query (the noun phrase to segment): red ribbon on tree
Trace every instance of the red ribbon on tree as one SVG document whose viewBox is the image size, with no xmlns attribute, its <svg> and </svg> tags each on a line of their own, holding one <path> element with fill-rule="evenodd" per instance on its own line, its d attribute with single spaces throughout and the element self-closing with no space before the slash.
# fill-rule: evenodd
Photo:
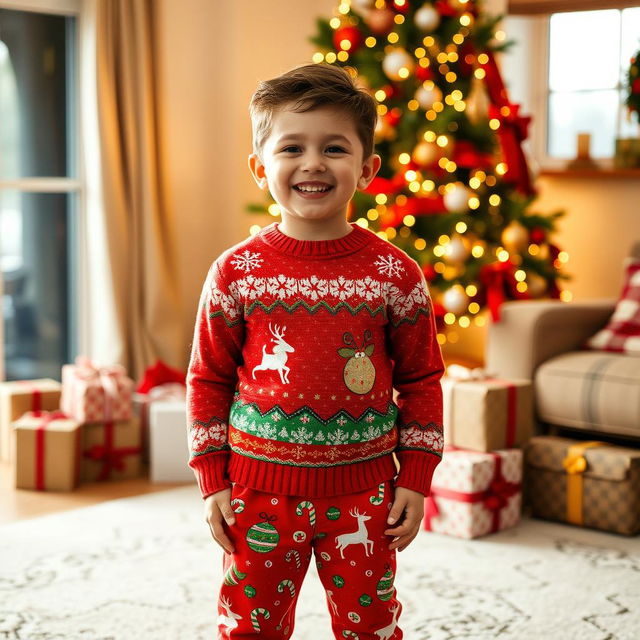
<svg viewBox="0 0 640 640">
<path fill-rule="evenodd" d="M 507 170 L 503 177 L 508 182 L 513 183 L 518 191 L 525 195 L 532 195 L 535 191 L 532 186 L 527 163 L 521 144 L 527 137 L 527 131 L 531 118 L 519 115 L 519 105 L 510 103 L 506 89 L 492 51 L 484 52 L 488 59 L 482 66 L 486 73 L 485 80 L 487 90 L 491 104 L 489 110 L 490 117 L 499 119 L 501 125 L 497 132 L 504 159 L 507 165 Z"/>
<path fill-rule="evenodd" d="M 507 505 L 509 498 L 521 491 L 521 483 L 513 483 L 506 480 L 502 473 L 502 459 L 498 453 L 488 452 L 494 459 L 494 471 L 493 476 L 487 488 L 482 491 L 468 493 L 432 486 L 430 495 L 426 498 L 424 528 L 431 531 L 431 519 L 440 514 L 435 497 L 455 500 L 467 503 L 473 503 L 482 502 L 484 507 L 492 513 L 491 533 L 499 530 L 500 511 Z M 454 446 L 449 445 L 445 447 L 445 451 L 463 450 Z"/>
<path fill-rule="evenodd" d="M 527 292 L 520 292 L 517 288 L 517 281 L 515 277 L 516 266 L 510 261 L 502 262 L 499 261 L 482 266 L 479 272 L 478 278 L 482 285 L 483 297 L 486 297 L 486 303 L 490 310 L 494 322 L 500 321 L 500 308 L 502 304 L 508 298 L 507 291 L 513 299 L 530 299 L 531 295 Z"/>
</svg>

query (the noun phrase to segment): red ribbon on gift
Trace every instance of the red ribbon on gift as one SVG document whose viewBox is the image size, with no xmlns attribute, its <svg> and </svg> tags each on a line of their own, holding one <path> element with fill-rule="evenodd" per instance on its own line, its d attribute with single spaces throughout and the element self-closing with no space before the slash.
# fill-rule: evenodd
<svg viewBox="0 0 640 640">
<path fill-rule="evenodd" d="M 36 456 L 35 469 L 35 486 L 36 490 L 41 491 L 45 490 L 44 474 L 45 470 L 45 433 L 48 424 L 56 420 L 69 418 L 63 411 L 47 412 L 38 411 L 36 415 L 34 411 L 34 417 L 42 418 L 36 430 L 35 437 L 35 452 Z"/>
<path fill-rule="evenodd" d="M 502 473 L 502 459 L 497 453 L 487 452 L 494 458 L 494 471 L 493 476 L 487 488 L 482 491 L 468 493 L 432 486 L 430 495 L 425 500 L 425 514 L 424 529 L 431 531 L 431 519 L 440 513 L 434 496 L 469 503 L 482 502 L 484 507 L 492 512 L 492 520 L 491 533 L 499 530 L 499 520 L 500 512 L 508 502 L 509 498 L 519 492 L 521 488 L 521 483 L 513 483 L 506 480 Z M 445 447 L 445 451 L 464 450 L 454 446 L 449 445 Z"/>
<path fill-rule="evenodd" d="M 42 413 L 42 393 L 40 389 L 33 385 L 32 381 L 17 381 L 18 385 L 27 387 L 31 393 L 31 412 L 38 416 Z"/>
<path fill-rule="evenodd" d="M 102 461 L 103 465 L 97 479 L 99 481 L 105 480 L 109 478 L 113 469 L 120 471 L 124 470 L 125 466 L 124 456 L 141 454 L 141 447 L 128 447 L 114 448 L 113 442 L 114 438 L 114 425 L 113 421 L 109 421 L 104 424 L 104 434 L 105 432 L 104 444 L 91 446 L 83 453 L 84 457 L 96 461 Z"/>
</svg>

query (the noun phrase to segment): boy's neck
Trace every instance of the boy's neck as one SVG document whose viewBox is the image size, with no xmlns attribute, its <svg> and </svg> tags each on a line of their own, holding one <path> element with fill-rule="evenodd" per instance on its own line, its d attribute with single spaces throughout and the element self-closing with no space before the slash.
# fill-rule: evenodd
<svg viewBox="0 0 640 640">
<path fill-rule="evenodd" d="M 334 240 L 344 237 L 352 231 L 352 227 L 345 218 L 337 218 L 333 220 L 305 220 L 292 218 L 283 216 L 282 220 L 278 224 L 278 229 L 284 234 L 298 240 Z"/>
</svg>

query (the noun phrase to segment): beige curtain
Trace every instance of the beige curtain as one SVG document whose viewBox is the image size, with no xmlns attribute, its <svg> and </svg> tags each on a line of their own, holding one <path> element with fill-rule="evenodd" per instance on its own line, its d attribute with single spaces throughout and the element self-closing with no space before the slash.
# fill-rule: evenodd
<svg viewBox="0 0 640 640">
<path fill-rule="evenodd" d="M 173 223 L 166 206 L 163 194 L 156 83 L 157 56 L 154 47 L 153 0 L 96 0 L 96 35 L 98 125 L 100 142 L 103 222 L 111 282 L 105 285 L 106 298 L 113 308 L 108 311 L 117 327 L 108 333 L 120 343 L 109 348 L 115 360 L 126 366 L 133 378 L 139 378 L 144 368 L 159 358 L 176 367 L 183 362 L 185 345 L 180 320 L 180 302 L 173 243 Z M 99 291 L 91 291 L 98 298 L 91 306 L 99 313 Z M 92 335 L 92 342 L 100 341 L 100 335 Z"/>
</svg>

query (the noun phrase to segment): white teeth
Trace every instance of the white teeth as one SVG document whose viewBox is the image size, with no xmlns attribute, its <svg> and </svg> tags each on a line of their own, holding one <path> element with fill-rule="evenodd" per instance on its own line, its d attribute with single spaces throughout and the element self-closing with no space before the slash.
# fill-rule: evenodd
<svg viewBox="0 0 640 640">
<path fill-rule="evenodd" d="M 296 186 L 297 189 L 304 192 L 324 192 L 328 191 L 332 187 L 325 187 L 321 188 L 317 187 L 308 187 Z"/>
</svg>

